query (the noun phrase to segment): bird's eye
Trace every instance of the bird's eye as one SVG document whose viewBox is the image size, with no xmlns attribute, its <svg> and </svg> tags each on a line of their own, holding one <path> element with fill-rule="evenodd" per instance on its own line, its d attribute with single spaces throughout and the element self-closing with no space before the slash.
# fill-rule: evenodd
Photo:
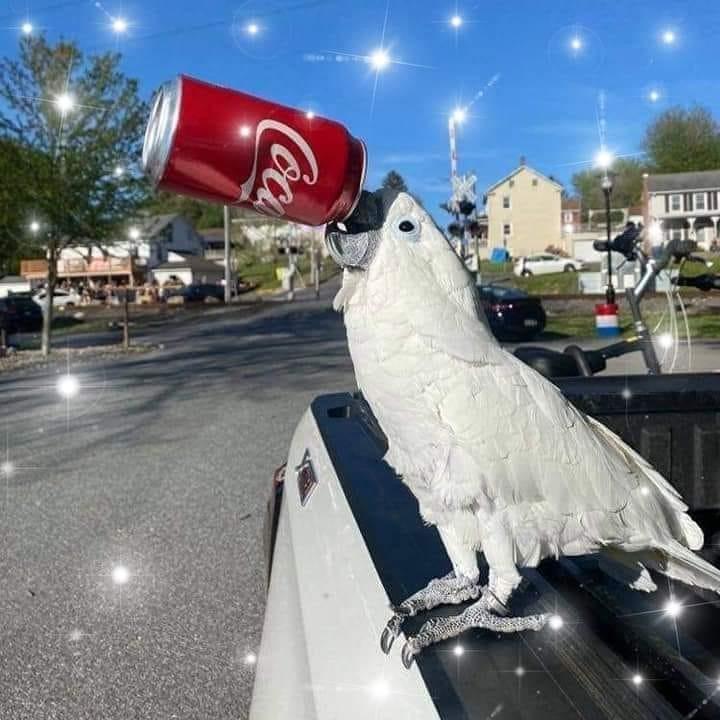
<svg viewBox="0 0 720 720">
<path fill-rule="evenodd" d="M 421 224 L 419 220 L 412 215 L 408 214 L 396 218 L 393 228 L 396 238 L 400 241 L 414 243 L 420 241 L 421 229 Z"/>
</svg>

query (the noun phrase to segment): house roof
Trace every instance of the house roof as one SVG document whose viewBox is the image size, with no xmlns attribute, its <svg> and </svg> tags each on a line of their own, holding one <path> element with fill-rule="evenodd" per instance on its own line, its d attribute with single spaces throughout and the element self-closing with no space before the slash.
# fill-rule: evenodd
<svg viewBox="0 0 720 720">
<path fill-rule="evenodd" d="M 650 192 L 686 191 L 720 188 L 720 169 L 717 170 L 662 174 L 652 174 L 648 176 L 647 183 L 647 187 Z"/>
<path fill-rule="evenodd" d="M 182 216 L 176 212 L 169 214 L 165 214 L 153 215 L 141 218 L 138 221 L 142 235 L 147 238 L 151 238 L 157 235 L 169 225 L 177 218 Z"/>
<path fill-rule="evenodd" d="M 156 270 L 170 271 L 175 270 L 185 270 L 189 269 L 195 272 L 210 271 L 216 271 L 223 272 L 223 267 L 217 263 L 198 256 L 189 256 L 183 260 L 164 263 L 153 269 Z"/>
<path fill-rule="evenodd" d="M 561 204 L 562 210 L 581 210 L 581 202 L 579 198 L 566 198 L 562 198 Z"/>
<path fill-rule="evenodd" d="M 495 183 L 487 189 L 486 193 L 489 193 L 524 170 L 526 170 L 534 174 L 543 180 L 553 185 L 562 190 L 563 186 L 559 183 L 527 165 L 521 164 L 513 171 Z"/>
<path fill-rule="evenodd" d="M 16 275 L 7 275 L 0 278 L 0 284 L 23 284 L 28 282 L 24 277 Z"/>
</svg>

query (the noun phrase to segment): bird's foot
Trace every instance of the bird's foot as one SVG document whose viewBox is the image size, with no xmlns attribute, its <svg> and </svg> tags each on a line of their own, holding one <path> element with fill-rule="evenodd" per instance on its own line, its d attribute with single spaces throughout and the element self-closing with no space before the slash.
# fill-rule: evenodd
<svg viewBox="0 0 720 720">
<path fill-rule="evenodd" d="M 391 606 L 393 613 L 381 635 L 381 649 L 387 654 L 390 650 L 395 639 L 399 635 L 405 618 L 413 616 L 422 611 L 428 610 L 443 604 L 457 604 L 476 598 L 480 595 L 481 589 L 476 580 L 450 573 L 442 578 L 432 580 L 427 586 L 396 606 Z"/>
<path fill-rule="evenodd" d="M 406 668 L 410 668 L 416 655 L 424 648 L 443 640 L 455 637 L 466 630 L 473 628 L 483 628 L 494 632 L 513 633 L 528 630 L 540 630 L 547 622 L 550 616 L 545 614 L 516 617 L 508 616 L 502 617 L 494 613 L 498 605 L 506 611 L 505 607 L 493 594 L 486 590 L 480 600 L 458 615 L 430 619 L 420 629 L 416 636 L 409 637 L 402 650 L 402 661 Z"/>
</svg>

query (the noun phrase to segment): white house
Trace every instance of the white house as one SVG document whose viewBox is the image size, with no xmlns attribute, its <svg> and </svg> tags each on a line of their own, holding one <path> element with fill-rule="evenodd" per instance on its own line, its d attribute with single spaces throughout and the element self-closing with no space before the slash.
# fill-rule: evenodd
<svg viewBox="0 0 720 720">
<path fill-rule="evenodd" d="M 650 238 L 652 243 L 658 245 L 670 240 L 694 238 L 706 250 L 717 237 L 720 227 L 720 170 L 648 175 L 644 176 L 644 215 Z"/>
<path fill-rule="evenodd" d="M 180 260 L 187 256 L 203 256 L 203 239 L 186 218 L 178 214 L 167 214 L 142 217 L 129 224 L 124 237 L 109 238 L 106 242 L 91 245 L 79 244 L 63 248 L 58 259 L 58 278 L 76 280 L 99 279 L 134 283 L 144 280 L 153 268 L 170 260 Z M 47 273 L 47 264 L 45 260 L 21 260 L 21 274 L 28 280 L 45 280 Z"/>
</svg>

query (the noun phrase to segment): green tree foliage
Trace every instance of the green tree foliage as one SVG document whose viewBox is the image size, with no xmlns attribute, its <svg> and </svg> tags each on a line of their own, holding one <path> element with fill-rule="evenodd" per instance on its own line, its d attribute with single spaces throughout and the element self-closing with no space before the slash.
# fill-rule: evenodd
<svg viewBox="0 0 720 720">
<path fill-rule="evenodd" d="M 612 203 L 615 208 L 636 206 L 641 203 L 643 182 L 642 176 L 646 169 L 644 164 L 635 159 L 629 158 L 617 158 L 612 165 L 613 181 Z M 588 209 L 602 209 L 605 203 L 601 183 L 601 176 L 599 171 L 595 169 L 590 169 L 573 174 L 572 183 L 576 194 L 581 200 L 584 215 Z"/>
<path fill-rule="evenodd" d="M 210 203 L 183 196 L 165 192 L 159 192 L 148 201 L 147 209 L 153 214 L 166 213 L 179 213 L 185 217 L 198 229 L 203 229 L 219 227 L 223 225 L 223 205 Z"/>
<path fill-rule="evenodd" d="M 396 190 L 402 192 L 408 192 L 408 189 L 404 179 L 396 170 L 390 170 L 382 181 L 382 187 Z"/>
<path fill-rule="evenodd" d="M 19 261 L 24 248 L 23 238 L 31 221 L 28 211 L 32 204 L 32 198 L 29 191 L 29 184 L 14 182 L 17 177 L 18 169 L 24 169 L 29 174 L 34 174 L 33 165 L 35 158 L 29 149 L 13 141 L 0 137 L 0 276 L 9 273 L 18 273 Z"/>
<path fill-rule="evenodd" d="M 644 147 L 650 164 L 654 172 L 663 173 L 710 170 L 720 168 L 720 126 L 707 109 L 698 106 L 688 111 L 678 106 L 664 112 L 647 128 L 644 140 Z"/>
<path fill-rule="evenodd" d="M 74 243 L 100 245 L 109 238 L 123 234 L 147 195 L 147 186 L 138 166 L 147 111 L 146 104 L 139 98 L 137 81 L 126 77 L 120 70 L 120 55 L 112 52 L 85 58 L 75 43 L 61 41 L 53 46 L 41 36 L 22 39 L 17 59 L 5 58 L 0 61 L 0 137 L 6 147 L 14 147 L 20 159 L 9 174 L 0 175 L 0 197 L 18 191 L 19 196 L 14 208 L 16 215 L 14 232 L 32 216 L 41 223 L 40 243 L 49 256 L 48 287 L 55 284 L 55 262 L 61 247 Z M 47 313 L 43 338 L 43 350 L 49 351 L 49 331 L 52 315 L 51 307 Z M 63 112 L 57 99 L 64 95 L 72 99 L 74 104 Z M 127 170 L 121 177 L 115 177 L 114 170 L 119 164 Z M 21 237 L 27 242 L 27 231 Z"/>
</svg>

